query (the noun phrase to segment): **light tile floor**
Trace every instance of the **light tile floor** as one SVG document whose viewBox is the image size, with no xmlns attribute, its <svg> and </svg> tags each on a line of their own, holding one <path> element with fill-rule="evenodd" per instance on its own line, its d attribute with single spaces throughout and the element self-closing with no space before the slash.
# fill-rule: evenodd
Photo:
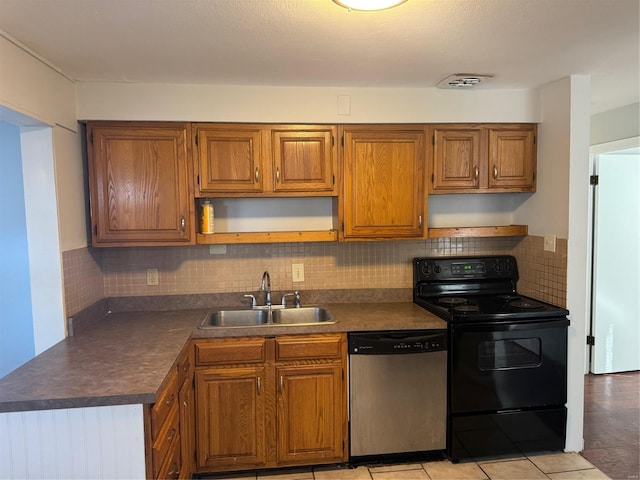
<svg viewBox="0 0 640 480">
<path fill-rule="evenodd" d="M 510 459 L 492 460 L 453 464 L 447 460 L 419 463 L 349 467 L 336 465 L 311 468 L 297 468 L 272 471 L 262 471 L 253 473 L 216 475 L 205 477 L 209 479 L 242 480 L 533 480 L 540 479 L 563 480 L 596 480 L 609 478 L 580 455 L 576 453 L 559 453 Z"/>
</svg>

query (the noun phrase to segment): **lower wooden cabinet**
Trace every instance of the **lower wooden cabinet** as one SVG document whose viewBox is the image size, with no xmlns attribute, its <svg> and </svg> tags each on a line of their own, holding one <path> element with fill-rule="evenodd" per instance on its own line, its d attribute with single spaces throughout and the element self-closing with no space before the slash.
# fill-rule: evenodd
<svg viewBox="0 0 640 480">
<path fill-rule="evenodd" d="M 162 391 L 158 395 L 157 403 L 145 405 L 144 411 L 145 433 L 146 467 L 146 476 L 150 479 L 166 479 L 191 478 L 194 469 L 195 457 L 195 450 L 194 433 L 195 429 L 194 390 L 194 362 L 192 344 L 189 342 L 168 376 Z"/>
<path fill-rule="evenodd" d="M 196 362 L 195 386 L 196 390 L 197 471 L 204 472 L 341 462 L 347 460 L 347 398 L 345 374 L 346 366 L 346 339 L 344 334 L 285 336 L 272 338 L 220 339 L 195 340 Z M 215 357 L 206 353 L 212 351 L 228 353 Z M 234 351 L 256 353 L 244 356 L 235 355 Z"/>
</svg>

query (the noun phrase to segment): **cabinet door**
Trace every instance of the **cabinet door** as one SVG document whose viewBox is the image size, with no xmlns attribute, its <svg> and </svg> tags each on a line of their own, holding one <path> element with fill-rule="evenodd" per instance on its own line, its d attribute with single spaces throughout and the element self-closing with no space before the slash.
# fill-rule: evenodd
<svg viewBox="0 0 640 480">
<path fill-rule="evenodd" d="M 340 462 L 343 458 L 343 434 L 345 430 L 345 424 L 342 381 L 342 365 L 338 363 L 313 365 L 281 366 L 276 369 L 278 386 L 277 439 L 278 465 L 292 464 Z"/>
<path fill-rule="evenodd" d="M 182 468 L 180 474 L 180 478 L 191 478 L 195 465 L 195 395 L 193 377 L 185 381 L 179 393 L 180 423 L 181 456 L 182 460 L 181 464 Z"/>
<path fill-rule="evenodd" d="M 454 189 L 478 189 L 480 185 L 481 172 L 486 174 L 486 160 L 481 156 L 482 128 L 452 127 L 436 127 L 433 131 L 433 157 L 432 192 L 446 191 Z"/>
<path fill-rule="evenodd" d="M 265 463 L 265 368 L 260 366 L 249 366 L 245 367 L 225 367 L 204 369 L 196 371 L 196 387 L 197 455 L 197 465 L 199 469 L 210 467 L 221 468 L 233 466 L 239 469 L 260 466 Z"/>
<path fill-rule="evenodd" d="M 300 194 L 311 191 L 316 197 L 320 194 L 331 195 L 336 194 L 335 179 L 336 163 L 335 140 L 335 127 L 328 127 L 298 126 L 300 127 L 282 128 L 275 127 L 271 131 L 271 139 L 274 173 L 274 192 L 296 192 Z"/>
<path fill-rule="evenodd" d="M 194 135 L 198 160 L 199 190 L 201 194 L 232 193 L 242 193 L 249 194 L 263 191 L 263 179 L 268 172 L 263 171 L 262 161 L 263 137 L 263 129 L 257 126 L 223 125 L 196 125 Z"/>
<path fill-rule="evenodd" d="M 536 130 L 536 125 L 525 125 L 521 126 L 489 128 L 489 189 L 506 188 L 510 191 L 535 191 L 535 174 L 536 152 L 535 142 Z"/>
<path fill-rule="evenodd" d="M 344 127 L 343 133 L 344 185 L 343 203 L 340 209 L 343 224 L 342 233 L 344 240 L 422 238 L 427 230 L 423 225 L 426 220 L 425 174 L 424 131 L 389 127 L 363 126 L 359 127 Z"/>
<path fill-rule="evenodd" d="M 93 246 L 140 245 L 168 245 L 192 243 L 195 237 L 193 224 L 194 219 L 191 183 L 191 170 L 188 151 L 189 124 L 152 123 L 92 122 L 87 126 L 91 199 L 92 236 Z"/>
</svg>

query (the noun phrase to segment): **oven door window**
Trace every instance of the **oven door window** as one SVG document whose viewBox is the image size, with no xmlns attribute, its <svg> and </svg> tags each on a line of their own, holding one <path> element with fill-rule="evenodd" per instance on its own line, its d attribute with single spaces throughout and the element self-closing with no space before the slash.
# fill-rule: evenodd
<svg viewBox="0 0 640 480">
<path fill-rule="evenodd" d="M 523 368 L 535 368 L 540 366 L 542 362 L 541 342 L 540 338 L 519 338 L 511 339 L 495 340 L 480 342 L 478 346 L 478 368 L 483 371 L 500 370 Z"/>
</svg>

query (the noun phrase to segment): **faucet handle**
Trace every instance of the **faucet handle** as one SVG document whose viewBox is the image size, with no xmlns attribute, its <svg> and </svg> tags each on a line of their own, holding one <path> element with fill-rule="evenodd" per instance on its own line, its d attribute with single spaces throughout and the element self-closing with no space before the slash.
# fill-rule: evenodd
<svg viewBox="0 0 640 480">
<path fill-rule="evenodd" d="M 251 294 L 244 294 L 246 295 L 242 295 L 246 298 L 251 298 L 252 300 L 252 308 L 258 307 L 257 306 L 257 302 L 255 296 Z"/>
<path fill-rule="evenodd" d="M 300 292 L 296 290 L 295 292 L 294 290 L 294 304 L 296 308 L 300 308 L 301 306 L 301 301 Z"/>
</svg>

